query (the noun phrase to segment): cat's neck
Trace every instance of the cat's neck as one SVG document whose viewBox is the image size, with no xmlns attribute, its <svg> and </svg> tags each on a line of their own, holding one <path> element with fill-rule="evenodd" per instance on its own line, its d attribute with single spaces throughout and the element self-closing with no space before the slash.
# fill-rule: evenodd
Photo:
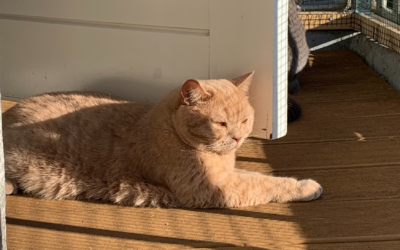
<svg viewBox="0 0 400 250">
<path fill-rule="evenodd" d="M 181 93 L 180 88 L 173 91 L 161 100 L 148 112 L 144 118 L 143 122 L 147 124 L 141 126 L 146 126 L 152 130 L 149 134 L 149 136 L 153 135 L 161 144 L 172 146 L 172 150 L 176 150 L 178 149 L 184 151 L 194 151 L 201 152 L 209 154 L 216 154 L 202 148 L 201 145 L 195 145 L 188 139 L 186 134 L 177 126 L 177 117 L 176 115 L 178 110 L 182 104 L 181 99 Z"/>
<path fill-rule="evenodd" d="M 180 92 L 178 88 L 170 93 L 157 103 L 153 107 L 149 112 L 144 115 L 141 120 L 137 127 L 141 130 L 141 133 L 146 133 L 146 137 L 149 139 L 158 141 L 160 146 L 171 145 L 179 145 L 185 148 L 189 146 L 179 135 L 175 126 L 174 121 L 174 115 L 176 111 L 180 105 Z"/>
</svg>

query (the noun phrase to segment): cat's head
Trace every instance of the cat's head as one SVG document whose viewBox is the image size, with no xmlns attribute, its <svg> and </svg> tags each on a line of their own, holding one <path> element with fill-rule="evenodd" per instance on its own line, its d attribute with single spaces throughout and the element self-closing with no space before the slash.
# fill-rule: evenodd
<svg viewBox="0 0 400 250">
<path fill-rule="evenodd" d="M 181 98 L 179 107 L 175 115 L 174 120 L 176 131 L 184 142 L 200 150 L 224 154 L 229 153 L 239 148 L 252 131 L 254 119 L 254 110 L 249 103 L 248 94 L 248 90 L 253 77 L 254 71 L 232 80 L 218 79 L 220 80 L 189 80 L 185 82 L 181 88 Z"/>
</svg>

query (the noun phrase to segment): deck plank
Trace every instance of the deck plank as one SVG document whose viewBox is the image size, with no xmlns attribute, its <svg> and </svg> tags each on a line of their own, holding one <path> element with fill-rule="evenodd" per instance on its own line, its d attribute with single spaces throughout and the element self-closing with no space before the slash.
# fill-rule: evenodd
<svg viewBox="0 0 400 250">
<path fill-rule="evenodd" d="M 6 111 L 11 108 L 17 104 L 17 102 L 5 100 L 1 100 L 1 107 L 2 113 Z"/>
<path fill-rule="evenodd" d="M 400 249 L 400 187 L 398 183 L 400 176 L 400 94 L 393 89 L 378 75 L 368 67 L 351 50 L 311 52 L 309 65 L 300 77 L 301 89 L 295 97 L 303 108 L 303 116 L 297 121 L 288 125 L 288 136 L 274 141 L 255 139 L 249 139 L 238 152 L 238 167 L 281 176 L 294 176 L 300 178 L 313 178 L 323 185 L 324 193 L 321 199 L 307 203 L 267 204 L 243 209 L 213 210 L 156 209 L 123 207 L 105 203 L 72 201 L 47 201 L 21 195 L 7 197 L 7 228 L 9 249 L 182 249 L 190 248 L 235 250 L 242 249 L 306 249 L 311 250 Z M 3 111 L 15 103 L 2 101 Z"/>
<path fill-rule="evenodd" d="M 243 146 L 243 148 L 238 154 L 238 162 L 259 162 L 269 164 L 271 168 L 278 170 L 305 169 L 324 169 L 346 167 L 350 165 L 383 164 L 387 163 L 400 162 L 400 152 L 399 154 L 400 143 L 399 139 L 388 139 L 384 140 L 353 141 L 343 142 L 309 142 L 290 144 L 277 144 L 249 143 Z"/>
<path fill-rule="evenodd" d="M 333 119 L 329 120 L 323 119 L 318 120 L 310 119 L 305 115 L 297 122 L 289 124 L 288 128 L 288 132 L 286 136 L 280 139 L 271 141 L 264 140 L 263 143 L 268 144 L 296 143 L 305 142 L 319 142 L 342 141 L 359 141 L 377 139 L 383 139 L 398 138 L 400 135 L 400 115 L 393 114 L 395 115 L 377 116 L 379 117 L 373 116 L 343 119 Z M 332 129 L 333 125 L 335 127 L 333 132 Z M 252 141 L 250 138 L 248 142 Z"/>
<path fill-rule="evenodd" d="M 400 199 L 381 199 L 346 201 L 329 201 L 321 200 L 314 202 L 312 206 L 305 203 L 275 204 L 268 204 L 246 209 L 218 210 L 149 209 L 129 208 L 106 204 L 100 204 L 72 201 L 44 201 L 33 198 L 18 196 L 8 198 L 8 223 L 11 233 L 15 230 L 23 231 L 27 230 L 31 236 L 25 239 L 27 245 L 34 244 L 44 244 L 59 245 L 74 244 L 74 249 L 83 249 L 89 238 L 93 241 L 104 241 L 109 244 L 108 239 L 115 244 L 125 244 L 151 248 L 160 245 L 171 247 L 187 246 L 192 247 L 217 247 L 251 246 L 263 249 L 267 246 L 281 247 L 291 245 L 301 247 L 301 243 L 316 244 L 382 240 L 382 237 L 392 240 L 400 240 L 400 235 L 393 231 L 400 223 L 400 219 L 397 215 L 400 211 Z M 12 237 L 8 239 L 10 244 L 19 244 L 22 237 Z M 377 227 L 377 221 L 371 218 L 378 218 L 381 226 Z M 48 241 L 50 234 L 54 235 L 53 241 Z"/>
<path fill-rule="evenodd" d="M 359 99 L 380 98 L 400 98 L 400 92 L 394 92 L 392 88 L 389 84 L 385 85 L 381 85 L 381 79 L 375 79 L 375 82 L 371 81 L 367 83 L 358 83 L 360 82 L 352 83 L 337 84 L 315 85 L 309 85 L 301 87 L 301 94 L 295 96 L 296 100 L 300 102 L 312 103 L 317 102 L 317 103 L 333 101 L 339 101 Z M 355 91 L 359 94 L 354 95 Z"/>
</svg>

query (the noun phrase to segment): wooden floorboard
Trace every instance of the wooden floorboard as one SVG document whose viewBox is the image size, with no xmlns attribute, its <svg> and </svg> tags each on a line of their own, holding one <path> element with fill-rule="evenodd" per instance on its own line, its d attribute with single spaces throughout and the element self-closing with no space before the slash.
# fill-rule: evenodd
<svg viewBox="0 0 400 250">
<path fill-rule="evenodd" d="M 307 249 L 312 250 L 339 250 L 337 249 L 344 250 L 362 250 L 366 249 L 370 250 L 381 249 L 389 249 L 387 250 L 394 249 L 400 249 L 400 241 L 396 240 L 394 241 L 383 241 L 373 242 L 363 241 L 359 242 L 343 243 L 338 243 L 316 244 L 311 244 L 307 245 Z"/>
<path fill-rule="evenodd" d="M 251 138 L 247 141 L 238 153 L 238 167 L 281 176 L 292 176 L 300 178 L 312 178 L 320 182 L 325 189 L 321 199 L 306 203 L 269 204 L 241 209 L 215 210 L 154 209 L 122 207 L 109 204 L 74 201 L 45 201 L 21 195 L 7 197 L 7 228 L 9 249 L 189 249 L 193 248 L 226 250 L 253 249 L 302 249 L 313 250 L 400 249 L 400 155 L 400 95 L 349 50 L 312 52 L 307 69 L 300 76 L 301 90 L 295 97 L 303 108 L 302 118 L 288 126 L 288 135 L 282 139 L 271 141 Z M 2 101 L 3 111 L 15 103 Z"/>
<path fill-rule="evenodd" d="M 400 115 L 400 106 L 398 102 L 398 98 L 385 99 L 379 98 L 371 98 L 365 99 L 357 95 L 353 98 L 355 99 L 332 102 L 308 103 L 302 103 L 303 114 L 305 119 L 314 120 L 314 121 L 321 120 L 332 120 L 339 119 L 371 117 L 378 117 L 392 115 Z"/>
<path fill-rule="evenodd" d="M 247 144 L 242 151 L 238 153 L 238 160 L 241 161 L 266 163 L 270 164 L 272 168 L 278 170 L 283 169 L 287 170 L 294 169 L 300 170 L 313 169 L 341 168 L 339 167 L 352 165 L 356 166 L 371 164 L 378 164 L 400 162 L 400 140 L 394 140 L 389 139 L 385 140 L 358 141 L 342 142 L 310 142 L 291 144 L 268 144 L 264 145 L 260 144 Z"/>
<path fill-rule="evenodd" d="M 385 116 L 359 117 L 355 119 L 317 120 L 308 120 L 304 119 L 300 122 L 291 124 L 288 133 L 287 137 L 282 138 L 279 142 L 270 142 L 274 143 L 312 141 L 341 141 L 339 140 L 362 141 L 380 138 L 396 138 L 400 137 L 400 114 L 398 115 Z M 335 130 L 332 134 L 332 123 L 335 123 Z M 313 133 L 309 133 L 310 127 L 311 125 L 313 128 Z"/>
<path fill-rule="evenodd" d="M 393 92 L 391 86 L 387 85 L 382 85 L 380 78 L 377 82 L 360 83 L 349 83 L 337 84 L 315 85 L 310 85 L 302 87 L 301 94 L 295 96 L 298 101 L 304 103 L 302 102 L 311 103 L 317 102 L 319 103 L 324 102 L 350 100 L 360 99 L 379 98 L 391 98 L 391 99 L 400 97 L 400 92 Z M 355 96 L 353 92 L 357 92 L 359 97 Z"/>
<path fill-rule="evenodd" d="M 5 100 L 1 100 L 1 106 L 2 112 L 4 112 L 12 107 L 16 105 L 16 102 Z"/>
</svg>

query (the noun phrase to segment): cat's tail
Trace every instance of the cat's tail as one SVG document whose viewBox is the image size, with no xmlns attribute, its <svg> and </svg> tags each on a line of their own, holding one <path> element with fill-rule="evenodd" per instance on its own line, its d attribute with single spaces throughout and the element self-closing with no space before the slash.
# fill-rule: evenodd
<svg viewBox="0 0 400 250">
<path fill-rule="evenodd" d="M 161 207 L 172 208 L 179 207 L 179 205 L 174 197 L 167 189 L 149 184 L 145 183 L 121 183 L 118 188 L 117 192 L 112 192 L 108 199 L 113 202 L 122 205 L 128 206 L 145 207 Z"/>
<path fill-rule="evenodd" d="M 288 121 L 289 123 L 294 121 L 298 119 L 300 116 L 302 112 L 302 110 L 300 106 L 294 98 L 290 95 L 288 95 Z"/>
</svg>

